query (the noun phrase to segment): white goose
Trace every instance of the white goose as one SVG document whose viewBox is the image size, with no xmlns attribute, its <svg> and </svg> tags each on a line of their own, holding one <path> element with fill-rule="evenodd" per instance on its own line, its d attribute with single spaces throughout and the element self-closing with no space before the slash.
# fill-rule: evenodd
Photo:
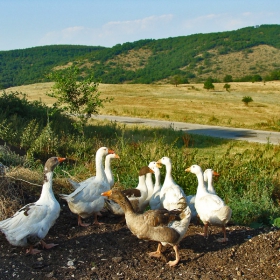
<svg viewBox="0 0 280 280">
<path fill-rule="evenodd" d="M 163 207 L 161 203 L 160 197 L 161 187 L 162 187 L 160 181 L 160 176 L 161 176 L 159 167 L 162 167 L 158 164 L 155 164 L 157 165 L 151 167 L 151 168 L 154 172 L 155 179 L 154 190 L 152 195 L 149 201 L 150 208 L 153 210 L 160 209 L 164 208 Z"/>
<path fill-rule="evenodd" d="M 204 182 L 206 185 L 207 183 L 207 191 L 212 194 L 216 194 L 216 191 L 215 190 L 212 181 L 213 183 L 213 176 L 219 176 L 219 174 L 215 171 L 212 169 L 206 169 L 203 174 Z"/>
<path fill-rule="evenodd" d="M 174 181 L 171 173 L 172 167 L 171 159 L 168 157 L 164 157 L 157 161 L 158 164 L 162 164 L 166 166 L 166 173 L 164 182 L 161 189 L 160 196 L 162 207 L 168 210 L 181 209 L 182 211 L 182 206 L 180 202 L 180 200 L 183 196 L 186 200 L 186 196 L 184 192 L 180 186 Z"/>
<path fill-rule="evenodd" d="M 148 192 L 145 180 L 146 180 L 146 175 L 149 173 L 153 173 L 153 169 L 152 171 L 148 166 L 144 166 L 139 170 L 138 183 L 137 187 L 135 188 L 128 189 L 122 190 L 122 192 L 129 200 L 132 205 L 132 206 L 137 213 L 142 213 L 145 209 L 146 207 L 144 203 L 148 195 Z M 106 200 L 106 205 L 110 212 L 116 215 L 119 215 L 124 216 L 124 213 L 121 207 L 115 201 L 111 200 Z"/>
<path fill-rule="evenodd" d="M 147 173 L 146 176 L 145 182 L 147 187 L 147 191 L 148 191 L 147 197 L 143 204 L 143 208 L 145 209 L 149 204 L 149 202 L 151 198 L 154 191 L 154 185 L 152 177 L 152 173 Z M 153 166 L 154 167 L 158 164 L 154 161 L 153 161 L 149 163 L 148 167 L 153 170 Z"/>
<path fill-rule="evenodd" d="M 218 196 L 214 194 L 209 193 L 206 188 L 204 184 L 203 177 L 203 173 L 201 167 L 197 165 L 193 165 L 184 171 L 190 172 L 196 175 L 198 180 L 198 184 L 195 202 L 195 206 L 198 214 L 200 218 L 204 225 L 204 237 L 208 237 L 208 225 L 221 226 L 224 234 L 224 238 L 217 240 L 223 242 L 227 242 L 225 226 L 231 218 L 232 211 L 229 206 L 225 205 L 224 201 Z"/>
<path fill-rule="evenodd" d="M 207 190 L 209 193 L 216 194 L 215 190 L 212 183 L 213 175 L 215 176 L 219 176 L 219 174 L 213 170 L 211 169 L 206 169 L 204 172 L 203 176 L 204 178 L 204 183 L 207 184 Z M 191 210 L 192 214 L 192 220 L 194 220 L 198 218 L 198 215 L 195 207 L 195 203 L 196 195 L 188 195 L 187 198 L 187 203 Z"/>
<path fill-rule="evenodd" d="M 191 219 L 194 221 L 198 221 L 197 218 L 198 215 L 195 207 L 195 203 L 196 195 L 188 195 L 186 198 L 187 203 L 190 208 L 191 212 Z"/>
<path fill-rule="evenodd" d="M 111 189 L 115 183 L 113 173 L 111 167 L 111 160 L 114 159 L 118 159 L 120 158 L 118 154 L 114 153 L 109 153 L 105 158 L 105 173 Z M 71 184 L 74 189 L 80 188 L 79 187 L 83 184 L 89 184 L 94 181 L 96 176 L 93 176 L 79 183 L 72 180 L 68 178 L 69 183 Z"/>
<path fill-rule="evenodd" d="M 78 215 L 78 225 L 83 226 L 88 226 L 90 225 L 82 222 L 82 218 L 84 219 L 94 214 L 94 224 L 100 224 L 97 219 L 97 215 L 104 205 L 104 198 L 101 193 L 110 189 L 110 186 L 105 173 L 103 165 L 103 158 L 108 154 L 113 154 L 114 152 L 106 147 L 102 147 L 97 150 L 96 155 L 96 175 L 93 180 L 87 181 L 87 180 L 80 184 L 80 186 L 72 193 L 68 195 L 60 194 L 61 198 L 67 201 L 69 207 L 72 212 Z"/>
<path fill-rule="evenodd" d="M 53 193 L 52 186 L 53 170 L 58 164 L 67 158 L 55 157 L 51 157 L 46 161 L 44 169 L 44 181 L 41 194 L 39 200 L 34 203 L 28 204 L 16 212 L 12 217 L 0 222 L 0 229 L 5 235 L 10 244 L 15 245 L 13 246 L 29 247 L 26 252 L 30 254 L 36 254 L 40 252 L 40 250 L 32 248 L 41 242 L 43 248 L 49 249 L 59 244 L 47 244 L 42 240 L 47 234 L 49 230 L 59 216 L 60 212 L 60 206 Z"/>
</svg>

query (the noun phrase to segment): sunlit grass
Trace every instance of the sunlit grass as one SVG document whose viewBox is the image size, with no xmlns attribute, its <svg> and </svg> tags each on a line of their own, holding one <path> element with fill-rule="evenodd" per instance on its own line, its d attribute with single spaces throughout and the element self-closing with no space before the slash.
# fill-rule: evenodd
<svg viewBox="0 0 280 280">
<path fill-rule="evenodd" d="M 229 93 L 223 88 L 224 83 L 215 84 L 215 89 L 211 91 L 203 90 L 203 84 L 192 84 L 180 85 L 177 87 L 167 84 L 148 85 L 140 84 L 99 84 L 99 90 L 101 93 L 101 98 L 111 97 L 115 99 L 110 103 L 106 103 L 105 107 L 100 109 L 100 114 L 106 114 L 150 118 L 204 124 L 212 124 L 225 126 L 270 130 L 279 130 L 278 121 L 279 123 L 280 99 L 280 81 L 271 81 L 273 82 L 245 83 L 231 83 L 231 88 Z M 6 91 L 20 91 L 27 94 L 29 100 L 40 100 L 49 105 L 55 101 L 44 94 L 51 90 L 52 83 L 45 83 L 11 88 Z M 251 96 L 253 101 L 246 107 L 241 100 L 245 96 Z"/>
</svg>

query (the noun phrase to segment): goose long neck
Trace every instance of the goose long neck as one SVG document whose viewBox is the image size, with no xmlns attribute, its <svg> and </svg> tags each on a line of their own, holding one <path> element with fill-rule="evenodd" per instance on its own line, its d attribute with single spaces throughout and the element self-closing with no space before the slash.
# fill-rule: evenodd
<svg viewBox="0 0 280 280">
<path fill-rule="evenodd" d="M 126 215 L 127 214 L 135 213 L 133 208 L 128 198 L 124 196 L 122 197 L 116 201 L 120 206 Z"/>
<path fill-rule="evenodd" d="M 96 158 L 95 163 L 96 161 L 96 177 L 99 179 L 104 179 L 102 178 L 106 177 L 104 169 L 102 159 L 103 161 L 103 159 L 101 155 L 97 155 Z"/>
<path fill-rule="evenodd" d="M 203 195 L 203 194 L 207 193 L 207 192 L 206 188 L 204 184 L 203 174 L 204 173 L 200 172 L 196 174 L 198 182 L 197 192 L 197 196 Z"/>
<path fill-rule="evenodd" d="M 165 179 L 166 181 L 170 181 L 174 182 L 172 175 L 171 171 L 172 173 L 172 168 L 171 164 L 167 163 L 169 164 L 166 164 L 166 174 Z"/>
<path fill-rule="evenodd" d="M 139 177 L 139 185 L 141 189 L 142 190 L 147 192 L 147 190 L 146 179 L 144 175 L 140 176 Z"/>
<path fill-rule="evenodd" d="M 38 201 L 45 200 L 46 198 L 49 199 L 56 200 L 53 191 L 52 186 L 53 172 L 48 172 L 44 174 L 44 180 L 40 197 Z"/>
<path fill-rule="evenodd" d="M 113 181 L 114 177 L 113 179 L 113 176 L 111 168 L 111 158 L 107 157 L 105 159 L 105 173 L 108 180 L 109 181 Z"/>
<path fill-rule="evenodd" d="M 146 187 L 147 185 L 148 198 L 150 198 L 153 192 L 154 186 L 153 187 L 152 175 L 151 173 L 147 173 L 146 176 L 145 181 Z"/>
<path fill-rule="evenodd" d="M 213 177 L 212 179 L 212 174 L 210 175 L 208 175 L 208 191 L 213 191 L 213 187 L 212 183 Z"/>
<path fill-rule="evenodd" d="M 109 158 L 108 155 L 105 159 L 105 171 L 110 171 L 111 169 L 111 158 Z"/>
<path fill-rule="evenodd" d="M 155 180 L 154 191 L 156 191 L 160 189 L 160 174 L 161 173 L 157 172 L 155 174 Z"/>
</svg>

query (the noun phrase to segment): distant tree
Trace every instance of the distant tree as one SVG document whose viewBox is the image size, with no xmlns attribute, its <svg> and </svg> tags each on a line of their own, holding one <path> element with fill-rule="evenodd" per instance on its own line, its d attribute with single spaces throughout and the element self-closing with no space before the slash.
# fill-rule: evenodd
<svg viewBox="0 0 280 280">
<path fill-rule="evenodd" d="M 226 75 L 223 80 L 225 83 L 228 83 L 233 81 L 232 76 L 233 75 Z"/>
<path fill-rule="evenodd" d="M 54 86 L 52 88 L 52 92 L 47 94 L 48 96 L 55 97 L 58 101 L 54 103 L 53 107 L 61 110 L 66 113 L 74 115 L 78 118 L 78 122 L 75 123 L 75 127 L 82 133 L 84 133 L 84 127 L 91 116 L 91 114 L 98 114 L 98 107 L 103 107 L 103 103 L 111 100 L 107 98 L 102 100 L 98 91 L 98 83 L 95 82 L 93 75 L 79 82 L 77 82 L 79 75 L 80 70 L 77 66 L 72 66 L 63 70 L 59 70 L 51 72 L 48 77 L 55 82 Z"/>
<path fill-rule="evenodd" d="M 257 74 L 252 77 L 252 82 L 258 82 L 262 81 L 262 77 L 259 75 Z"/>
<path fill-rule="evenodd" d="M 225 88 L 228 93 L 231 86 L 230 85 L 226 83 L 223 88 Z"/>
<path fill-rule="evenodd" d="M 254 101 L 253 100 L 250 96 L 244 96 L 242 99 L 242 101 L 247 107 L 249 103 Z"/>
<path fill-rule="evenodd" d="M 213 80 L 210 76 L 205 82 L 204 84 L 204 88 L 208 90 L 210 89 L 214 89 Z"/>
<path fill-rule="evenodd" d="M 170 83 L 171 81 L 171 84 L 175 85 L 177 88 L 177 84 L 178 85 L 182 83 L 182 79 L 181 76 L 177 75 L 176 75 L 172 77 Z"/>
</svg>

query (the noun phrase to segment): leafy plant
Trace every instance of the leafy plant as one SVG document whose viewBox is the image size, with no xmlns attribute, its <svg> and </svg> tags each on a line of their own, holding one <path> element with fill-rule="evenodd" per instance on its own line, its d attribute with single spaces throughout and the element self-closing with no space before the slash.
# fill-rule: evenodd
<svg viewBox="0 0 280 280">
<path fill-rule="evenodd" d="M 226 83 L 223 88 L 225 88 L 228 93 L 231 86 L 229 85 L 231 84 L 228 84 Z"/>
<path fill-rule="evenodd" d="M 247 107 L 249 103 L 252 102 L 253 102 L 253 101 L 252 97 L 248 96 L 244 96 L 242 99 L 242 101 Z"/>
<path fill-rule="evenodd" d="M 84 133 L 84 128 L 88 120 L 92 114 L 98 114 L 98 107 L 103 107 L 103 103 L 111 100 L 107 98 L 102 100 L 98 91 L 98 83 L 95 82 L 93 75 L 86 78 L 79 82 L 78 81 L 80 69 L 76 66 L 72 66 L 63 70 L 58 70 L 50 73 L 49 78 L 55 81 L 55 83 L 52 89 L 52 92 L 46 95 L 57 98 L 57 102 L 53 103 L 53 108 L 61 108 L 63 112 L 76 116 L 79 120 L 73 124 L 77 127 L 78 131 Z"/>
<path fill-rule="evenodd" d="M 208 90 L 210 89 L 214 89 L 213 80 L 210 76 L 209 79 L 208 77 L 204 84 L 204 88 Z"/>
</svg>

